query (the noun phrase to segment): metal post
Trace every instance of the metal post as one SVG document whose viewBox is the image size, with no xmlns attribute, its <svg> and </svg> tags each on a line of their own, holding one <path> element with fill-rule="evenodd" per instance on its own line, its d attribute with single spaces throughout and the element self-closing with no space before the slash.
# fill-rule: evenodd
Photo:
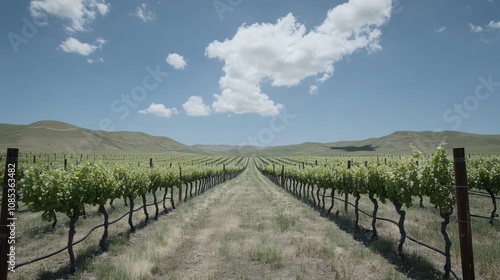
<svg viewBox="0 0 500 280">
<path fill-rule="evenodd" d="M 459 229 L 460 248 L 462 265 L 462 274 L 464 280 L 475 279 L 473 255 L 472 238 L 468 193 L 467 178 L 465 154 L 464 148 L 453 148 L 454 163 L 457 206 L 457 218 Z"/>
</svg>

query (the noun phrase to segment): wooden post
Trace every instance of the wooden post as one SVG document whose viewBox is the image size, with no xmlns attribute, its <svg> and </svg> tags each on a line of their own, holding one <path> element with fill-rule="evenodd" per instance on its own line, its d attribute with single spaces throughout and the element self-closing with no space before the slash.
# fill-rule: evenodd
<svg viewBox="0 0 500 280">
<path fill-rule="evenodd" d="M 153 160 L 154 159 L 150 158 L 150 168 L 153 168 Z"/>
<path fill-rule="evenodd" d="M 18 157 L 19 149 L 7 149 L 7 153 L 4 177 L 2 188 L 2 201 L 0 219 L 0 279 L 7 279 L 8 271 L 14 271 L 16 260 L 15 245 L 11 244 L 16 239 L 16 228 L 15 226 L 17 218 L 15 216 L 16 195 L 18 162 Z"/>
<path fill-rule="evenodd" d="M 281 176 L 281 187 L 285 187 L 285 167 L 286 166 L 282 165 Z"/>
<path fill-rule="evenodd" d="M 460 249 L 462 266 L 462 274 L 464 280 L 475 279 L 473 255 L 472 238 L 468 192 L 466 165 L 465 154 L 464 148 L 453 148 L 454 163 L 457 206 L 457 219 L 459 230 Z"/>
<path fill-rule="evenodd" d="M 64 170 L 67 171 L 67 159 L 64 159 Z"/>
<path fill-rule="evenodd" d="M 223 182 L 226 182 L 226 166 L 224 162 L 223 167 Z"/>
<path fill-rule="evenodd" d="M 348 211 L 348 194 L 349 193 L 345 192 L 345 203 L 344 207 L 345 213 L 346 215 Z M 351 169 L 351 162 L 349 159 L 348 163 L 348 167 L 346 168 Z"/>
<path fill-rule="evenodd" d="M 179 179 L 180 177 L 179 186 L 179 192 L 178 199 L 179 197 L 178 203 L 179 205 L 182 200 L 182 169 L 180 163 L 179 165 Z"/>
</svg>

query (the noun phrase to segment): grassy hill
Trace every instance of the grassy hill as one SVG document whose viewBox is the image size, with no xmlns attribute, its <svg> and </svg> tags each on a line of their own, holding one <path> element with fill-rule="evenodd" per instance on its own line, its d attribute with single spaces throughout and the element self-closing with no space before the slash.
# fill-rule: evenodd
<svg viewBox="0 0 500 280">
<path fill-rule="evenodd" d="M 112 132 L 89 130 L 61 122 L 53 121 L 42 121 L 27 125 L 0 124 L 0 152 L 4 151 L 9 147 L 18 147 L 23 152 L 69 153 L 120 154 L 165 154 L 169 155 L 182 154 L 205 154 L 255 156 L 282 156 L 361 155 L 384 154 L 410 154 L 411 145 L 430 155 L 442 141 L 446 142 L 448 151 L 455 147 L 465 147 L 467 153 L 476 154 L 500 154 L 500 135 L 482 135 L 451 131 L 437 132 L 423 131 L 425 132 L 398 131 L 386 136 L 356 141 L 344 141 L 328 143 L 319 143 L 309 142 L 296 145 L 263 148 L 247 146 L 242 147 L 223 145 L 204 145 L 186 146 L 167 137 L 152 136 L 141 132 Z"/>
<path fill-rule="evenodd" d="M 0 124 L 0 148 L 2 151 L 9 147 L 19 148 L 22 152 L 75 153 L 96 153 L 121 154 L 125 153 L 144 154 L 207 154 L 208 152 L 187 146 L 166 137 L 153 136 L 140 132 L 110 132 L 85 129 L 62 122 L 52 121 L 41 121 L 28 125 L 20 125 Z"/>
<path fill-rule="evenodd" d="M 500 154 L 500 135 L 483 135 L 451 131 L 436 132 L 426 131 L 421 132 L 403 131 L 398 131 L 389 135 L 378 138 L 373 138 L 357 141 L 344 141 L 329 143 L 306 143 L 295 145 L 267 148 L 261 151 L 266 155 L 295 155 L 299 156 L 316 155 L 360 155 L 383 154 L 410 154 L 412 145 L 427 154 L 432 154 L 438 145 L 444 141 L 446 142 L 446 149 L 451 153 L 452 148 L 465 147 L 466 153 L 475 154 Z"/>
</svg>

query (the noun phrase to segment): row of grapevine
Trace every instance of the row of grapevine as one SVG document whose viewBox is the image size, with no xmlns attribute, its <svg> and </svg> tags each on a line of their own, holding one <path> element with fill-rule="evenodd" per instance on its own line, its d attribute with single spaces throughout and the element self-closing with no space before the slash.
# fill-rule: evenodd
<svg viewBox="0 0 500 280">
<path fill-rule="evenodd" d="M 390 164 L 381 164 L 373 161 L 351 166 L 342 165 L 314 166 L 303 169 L 295 166 L 287 166 L 283 165 L 277 168 L 275 163 L 280 162 L 268 158 L 261 161 L 262 165 L 258 166 L 262 173 L 293 194 L 313 204 L 329 214 L 333 206 L 335 194 L 348 194 L 355 197 L 355 225 L 358 229 L 358 203 L 361 195 L 368 195 L 373 204 L 372 219 L 372 239 L 377 238 L 376 220 L 379 201 L 383 203 L 391 202 L 399 216 L 398 226 L 400 233 L 400 240 L 397 252 L 402 256 L 404 243 L 407 236 L 404 226 L 406 212 L 403 207 L 410 207 L 415 197 L 428 197 L 431 203 L 439 209 L 439 213 L 443 220 L 441 228 L 441 232 L 445 241 L 445 277 L 448 277 L 451 270 L 451 241 L 446 231 L 455 203 L 455 197 L 453 173 L 453 165 L 444 148 L 440 145 L 433 155 L 429 157 L 414 149 L 411 156 L 403 158 Z M 483 164 L 472 164 L 473 171 L 470 180 L 472 187 L 483 189 L 497 195 L 500 177 L 498 175 L 500 170 L 497 162 L 492 171 L 492 166 Z M 328 190 L 332 205 L 326 210 L 325 199 Z"/>
<path fill-rule="evenodd" d="M 57 222 L 56 213 L 62 213 L 70 219 L 68 241 L 68 248 L 71 270 L 74 271 L 75 260 L 72 248 L 75 226 L 80 216 L 85 214 L 85 205 L 99 206 L 99 211 L 104 217 L 104 232 L 99 244 L 102 250 L 106 250 L 106 241 L 108 230 L 108 216 L 105 206 L 109 202 L 112 206 L 113 200 L 124 199 L 130 205 L 129 222 L 131 232 L 136 231 L 132 221 L 135 199 L 142 196 L 143 208 L 147 223 L 149 219 L 146 204 L 146 193 L 152 192 L 156 211 L 154 219 L 158 218 L 159 209 L 156 195 L 158 190 L 164 189 L 163 206 L 166 211 L 165 200 L 169 199 L 174 210 L 175 208 L 173 193 L 175 188 L 179 188 L 179 202 L 182 198 L 182 185 L 186 186 L 185 202 L 188 195 L 188 186 L 190 186 L 190 197 L 194 195 L 200 194 L 213 186 L 238 175 L 242 172 L 245 166 L 223 166 L 215 167 L 203 166 L 199 167 L 189 166 L 182 169 L 162 167 L 151 168 L 140 167 L 130 164 L 107 165 L 99 162 L 86 162 L 66 170 L 59 168 L 48 168 L 42 165 L 32 165 L 22 169 L 18 186 L 22 196 L 22 201 L 30 211 L 41 212 L 44 220 Z M 167 197 L 170 189 L 170 198 Z"/>
<path fill-rule="evenodd" d="M 481 191 L 485 191 L 489 195 L 493 205 L 493 208 L 491 212 L 489 221 L 492 225 L 495 218 L 499 216 L 496 214 L 497 208 L 496 200 L 498 195 L 500 195 L 500 157 L 489 157 L 487 158 L 474 158 L 468 161 L 468 165 L 471 168 L 468 168 L 468 185 L 472 188 Z"/>
</svg>

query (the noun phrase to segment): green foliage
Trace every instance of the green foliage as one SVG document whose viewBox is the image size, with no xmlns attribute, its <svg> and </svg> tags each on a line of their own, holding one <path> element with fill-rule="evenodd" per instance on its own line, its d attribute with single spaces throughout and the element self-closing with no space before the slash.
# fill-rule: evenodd
<svg viewBox="0 0 500 280">
<path fill-rule="evenodd" d="M 416 196 L 428 196 L 431 202 L 439 207 L 441 214 L 452 214 L 455 198 L 453 189 L 452 164 L 446 153 L 443 142 L 436 150 L 432 157 L 427 158 L 413 146 L 411 155 L 397 160 L 393 160 L 386 164 L 380 164 L 380 162 L 368 161 L 363 165 L 352 164 L 349 170 L 346 165 L 347 160 L 335 159 L 328 164 L 322 165 L 317 165 L 318 159 L 301 158 L 297 159 L 281 158 L 275 161 L 283 164 L 289 162 L 285 169 L 285 177 L 306 184 L 314 185 L 320 188 L 335 188 L 339 193 L 358 194 L 370 194 L 376 196 L 383 204 L 388 200 L 393 203 L 410 207 L 412 203 L 412 198 Z M 275 176 L 280 176 L 281 169 L 273 168 L 268 162 L 274 163 L 274 159 L 260 160 L 266 164 L 260 169 Z M 296 162 L 304 163 L 305 169 L 296 168 Z M 488 176 L 498 173 L 487 171 Z M 483 183 L 494 179 L 482 179 Z M 500 181 L 496 176 L 496 182 Z M 325 162 L 331 160 L 327 158 Z"/>
<path fill-rule="evenodd" d="M 44 220 L 50 221 L 54 219 L 57 212 L 65 214 L 69 217 L 83 213 L 84 205 L 105 205 L 108 201 L 122 197 L 130 197 L 135 198 L 162 187 L 177 186 L 180 181 L 179 170 L 175 168 L 158 168 L 140 167 L 129 164 L 112 164 L 107 166 L 103 163 L 89 162 L 84 162 L 67 171 L 60 168 L 54 168 L 51 164 L 39 165 L 34 164 L 23 167 L 22 177 L 19 181 L 19 187 L 23 194 L 23 201 L 31 211 L 41 212 Z M 209 177 L 220 176 L 224 174 L 222 166 L 209 166 L 203 165 L 202 167 L 196 166 L 191 166 L 183 170 L 183 182 L 189 182 Z M 241 171 L 244 166 L 226 166 L 226 174 Z"/>
<path fill-rule="evenodd" d="M 47 221 L 51 221 L 55 218 L 56 212 L 66 213 L 67 211 L 65 202 L 69 196 L 69 175 L 64 170 L 60 169 L 44 170 L 44 168 L 39 166 L 31 166 L 25 170 L 23 178 L 19 182 L 19 187 L 23 193 L 23 201 L 31 211 L 42 212 L 42 218 Z"/>
<path fill-rule="evenodd" d="M 480 190 L 491 191 L 492 193 L 497 195 L 500 194 L 500 157 L 490 157 L 488 158 L 479 158 L 470 160 L 467 164 L 468 174 L 468 185 L 472 188 Z"/>
<path fill-rule="evenodd" d="M 429 161 L 426 161 L 423 168 L 422 185 L 424 189 L 424 193 L 429 197 L 431 203 L 437 205 L 440 211 L 441 215 L 450 215 L 453 211 L 453 207 L 455 204 L 455 192 L 453 188 L 454 181 L 451 161 L 448 157 L 443 143 L 442 145 L 438 146 L 434 154 Z"/>
<path fill-rule="evenodd" d="M 79 195 L 84 198 L 84 203 L 94 205 L 104 205 L 109 200 L 114 199 L 119 197 L 118 186 L 113 177 L 112 171 L 106 168 L 102 164 L 88 162 L 76 167 L 71 173 L 71 183 L 77 188 L 84 191 Z"/>
</svg>

